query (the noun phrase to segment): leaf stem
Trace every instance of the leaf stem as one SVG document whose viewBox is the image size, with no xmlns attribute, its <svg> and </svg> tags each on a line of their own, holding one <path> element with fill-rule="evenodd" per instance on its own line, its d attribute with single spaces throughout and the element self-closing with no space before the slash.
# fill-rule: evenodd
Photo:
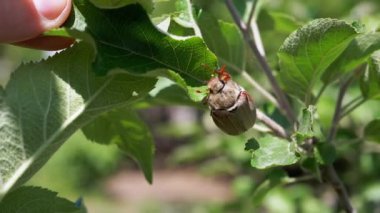
<svg viewBox="0 0 380 213">
<path fill-rule="evenodd" d="M 357 108 L 367 100 L 368 99 L 366 99 L 361 96 L 359 96 L 357 100 L 354 99 L 353 101 L 349 103 L 345 106 L 343 107 L 343 111 L 340 116 L 339 119 L 341 119 L 346 116 L 350 113 Z"/>
<path fill-rule="evenodd" d="M 244 79 L 248 82 L 266 98 L 271 102 L 277 107 L 279 107 L 278 103 L 274 97 L 257 82 L 245 71 L 242 71 L 241 74 Z"/>
<path fill-rule="evenodd" d="M 339 122 L 341 117 L 342 111 L 342 105 L 344 96 L 349 86 L 354 80 L 363 71 L 362 67 L 358 67 L 345 81 L 343 80 L 341 81 L 341 85 L 339 91 L 334 114 L 331 124 L 331 125 L 327 141 L 332 144 L 335 137 L 338 125 Z"/>
<path fill-rule="evenodd" d="M 259 120 L 269 128 L 271 129 L 273 133 L 279 137 L 287 139 L 289 139 L 289 136 L 285 129 L 279 124 L 275 121 L 266 115 L 265 113 L 258 109 L 256 109 L 256 111 L 257 119 Z"/>
<path fill-rule="evenodd" d="M 329 143 L 333 143 L 332 142 L 335 137 L 337 130 L 337 129 L 341 114 L 342 106 L 343 99 L 346 92 L 349 86 L 353 80 L 353 77 L 351 77 L 347 80 L 342 82 L 340 87 L 336 104 L 335 109 L 334 115 L 332 121 L 331 120 L 331 125 L 329 133 L 327 140 Z"/>
<path fill-rule="evenodd" d="M 362 97 L 364 96 L 360 95 L 356 97 L 349 101 L 349 103 L 345 104 L 342 109 L 342 111 L 346 111 L 348 107 L 349 108 L 350 107 L 358 101 L 359 101 L 364 98 Z"/>
<path fill-rule="evenodd" d="M 290 123 L 296 123 L 296 118 L 288 101 L 285 95 L 280 88 L 265 57 L 259 52 L 257 45 L 251 36 L 249 29 L 245 23 L 241 19 L 232 1 L 233 0 L 225 0 L 226 5 L 230 12 L 235 22 L 242 33 L 245 40 L 256 57 L 263 70 L 269 81 L 277 98 L 280 108 L 280 110 L 284 112 L 286 116 Z"/>
<path fill-rule="evenodd" d="M 251 25 L 251 22 L 253 18 L 253 16 L 255 12 L 257 4 L 259 0 L 253 0 L 252 6 L 250 11 L 246 25 L 249 26 Z"/>
<path fill-rule="evenodd" d="M 246 70 L 240 68 L 224 59 L 219 57 L 220 60 L 225 64 L 234 70 L 235 72 L 240 73 L 243 78 L 250 84 L 263 96 L 268 100 L 273 103 L 276 107 L 279 107 L 277 100 L 276 100 L 272 94 L 271 94 L 256 81 L 252 76 L 248 74 Z"/>
</svg>

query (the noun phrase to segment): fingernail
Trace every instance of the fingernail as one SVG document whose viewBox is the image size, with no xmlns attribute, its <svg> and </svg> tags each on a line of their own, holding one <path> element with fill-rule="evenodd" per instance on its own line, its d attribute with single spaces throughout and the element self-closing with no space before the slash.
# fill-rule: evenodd
<svg viewBox="0 0 380 213">
<path fill-rule="evenodd" d="M 40 15 L 41 15 L 46 18 L 51 20 L 55 19 L 61 15 L 67 4 L 67 0 L 33 0 L 35 6 Z"/>
</svg>

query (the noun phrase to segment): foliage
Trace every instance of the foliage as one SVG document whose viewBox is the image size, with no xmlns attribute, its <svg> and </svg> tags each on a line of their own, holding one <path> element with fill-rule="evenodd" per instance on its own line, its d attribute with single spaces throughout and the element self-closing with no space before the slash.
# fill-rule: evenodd
<svg viewBox="0 0 380 213">
<path fill-rule="evenodd" d="M 324 210 L 332 212 L 332 206 L 312 196 L 313 194 L 323 197 L 326 189 L 316 190 L 323 180 L 334 187 L 343 201 L 341 181 L 333 172 L 341 176 L 355 200 L 359 200 L 361 204 L 354 203 L 354 207 L 364 211 L 378 201 L 376 179 L 379 175 L 378 152 L 379 136 L 378 132 L 380 111 L 371 106 L 379 100 L 379 33 L 364 25 L 338 18 L 294 17 L 271 9 L 270 4 L 259 4 L 254 8 L 256 1 L 243 1 L 231 6 L 222 1 L 170 1 L 128 0 L 124 1 L 98 0 L 74 0 L 74 9 L 69 19 L 62 28 L 49 31 L 45 35 L 74 37 L 77 41 L 73 46 L 44 60 L 20 65 L 0 92 L 0 157 L 0 212 L 23 211 L 21 203 L 26 202 L 32 204 L 33 209 L 44 211 L 81 212 L 85 210 L 45 189 L 21 186 L 39 170 L 70 136 L 80 129 L 88 139 L 103 145 L 116 144 L 119 149 L 138 163 L 149 183 L 153 180 L 154 141 L 148 126 L 139 118 L 138 109 L 166 105 L 188 105 L 204 110 L 200 102 L 209 90 L 204 86 L 218 63 L 226 64 L 234 79 L 245 87 L 255 87 L 260 94 L 253 94 L 257 106 L 270 115 L 271 124 L 262 118 L 256 126 L 261 132 L 251 130 L 242 136 L 226 137 L 206 124 L 192 133 L 194 142 L 176 150 L 170 160 L 179 164 L 203 161 L 203 171 L 228 175 L 243 185 L 239 185 L 237 200 L 224 205 L 223 209 L 239 211 L 265 210 L 277 212 L 273 199 L 278 195 L 277 203 L 283 204 L 283 211 L 309 210 L 307 206 L 322 206 Z M 292 111 L 299 115 L 297 122 L 280 126 L 287 115 L 281 113 L 286 106 L 280 101 L 270 102 L 271 93 L 261 92 L 271 87 L 279 97 L 274 85 L 278 81 Z M 358 119 L 353 112 L 359 107 L 373 113 Z M 289 196 L 284 196 L 286 184 L 296 184 Z M 262 30 L 261 36 L 245 31 L 257 26 Z M 262 69 L 269 72 L 269 84 L 263 79 Z M 273 123 L 283 128 L 284 134 L 279 134 Z M 252 24 L 245 29 L 238 25 L 243 22 Z M 339 207 L 349 212 L 351 207 L 346 204 Z M 31 198 L 47 199 L 52 205 Z M 290 8 L 294 3 L 282 3 L 285 8 Z M 342 164 L 354 170 L 334 167 Z M 255 13 L 252 20 L 247 20 L 250 16 L 252 8 Z M 331 104 L 325 101 L 332 96 L 335 100 Z M 243 177 L 258 177 L 258 182 Z M 368 181 L 362 185 L 358 184 L 364 177 Z M 256 48 L 260 49 L 262 44 L 266 51 L 259 52 Z M 302 199 L 301 207 L 293 204 Z M 311 182 L 297 184 L 305 179 Z M 332 115 L 327 122 L 321 120 Z M 237 15 L 241 17 L 240 22 L 236 22 Z"/>
<path fill-rule="evenodd" d="M 0 208 L 1 212 L 7 213 L 16 212 L 28 212 L 32 213 L 45 212 L 54 212 L 77 213 L 85 213 L 86 210 L 80 200 L 76 203 L 71 202 L 63 198 L 57 197 L 57 193 L 41 188 L 28 186 L 30 187 L 21 187 L 11 192 L 5 196 L 0 204 Z"/>
</svg>

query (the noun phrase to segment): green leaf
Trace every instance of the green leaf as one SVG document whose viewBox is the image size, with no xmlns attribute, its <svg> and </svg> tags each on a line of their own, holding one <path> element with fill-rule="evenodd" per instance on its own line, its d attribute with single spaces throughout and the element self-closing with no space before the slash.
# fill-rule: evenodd
<svg viewBox="0 0 380 213">
<path fill-rule="evenodd" d="M 278 32 L 290 34 L 302 25 L 299 22 L 295 20 L 295 18 L 285 13 L 268 11 L 264 9 L 264 10 L 260 11 L 259 18 L 258 16 L 258 21 L 259 29 L 262 31 L 270 31 L 274 30 Z"/>
<path fill-rule="evenodd" d="M 169 79 L 173 82 L 177 84 L 177 86 L 183 90 L 184 91 L 172 95 L 174 95 L 180 98 L 178 99 L 185 102 L 184 103 L 185 105 L 187 101 L 183 101 L 189 99 L 190 97 L 191 103 L 192 101 L 191 105 L 195 105 L 195 102 L 199 102 L 203 100 L 203 98 L 207 95 L 208 91 L 208 87 L 206 86 L 200 86 L 196 87 L 188 86 L 183 78 L 177 73 L 170 70 L 166 70 L 162 72 L 161 72 L 160 76 L 163 76 Z M 177 103 L 181 105 L 181 102 Z"/>
<path fill-rule="evenodd" d="M 139 108 L 143 108 L 160 105 L 160 106 L 181 105 L 191 106 L 193 107 L 202 108 L 204 106 L 199 103 L 207 93 L 207 87 L 199 87 L 195 88 L 189 87 L 185 89 L 179 86 L 174 82 L 166 78 L 158 78 L 158 81 L 155 87 L 144 100 L 138 103 L 137 105 Z"/>
<path fill-rule="evenodd" d="M 149 183 L 152 183 L 152 167 L 154 148 L 153 140 L 149 130 L 145 123 L 141 121 L 136 112 L 129 109 L 124 108 L 108 112 L 98 117 L 92 122 L 87 125 L 82 129 L 87 138 L 98 143 L 105 144 L 117 144 L 120 149 L 137 162 L 143 171 L 146 179 Z"/>
<path fill-rule="evenodd" d="M 380 119 L 377 119 L 373 120 L 367 124 L 364 130 L 364 137 L 366 140 L 373 141 L 379 143 L 380 143 Z"/>
<path fill-rule="evenodd" d="M 14 72 L 5 89 L 0 91 L 0 114 L 1 118 L 0 129 L 0 154 L 1 158 L 0 163 L 0 197 L 7 193 L 12 187 L 22 184 L 44 165 L 51 156 L 63 143 L 70 135 L 100 114 L 116 107 L 126 106 L 145 96 L 154 86 L 156 80 L 151 78 L 133 76 L 125 74 L 117 74 L 104 77 L 98 77 L 90 69 L 90 63 L 93 59 L 93 49 L 85 43 L 80 43 L 44 61 L 38 63 L 23 65 Z"/>
<path fill-rule="evenodd" d="M 182 10 L 184 9 L 182 8 L 178 8 L 178 5 L 175 3 L 179 1 L 177 0 L 167 0 L 163 1 L 159 0 L 155 0 L 154 5 L 154 9 L 152 13 L 150 16 L 154 23 L 159 23 L 168 18 L 171 16 L 175 16 L 179 13 L 186 12 Z M 179 0 L 181 1 L 183 0 Z"/>
<path fill-rule="evenodd" d="M 297 131 L 293 134 L 298 144 L 300 144 L 306 139 L 308 139 L 314 137 L 318 138 L 319 140 L 323 140 L 323 133 L 322 135 L 320 124 L 317 122 L 316 117 L 316 107 L 312 105 L 308 105 L 310 106 L 307 108 L 302 109 L 301 116 L 298 127 Z"/>
<path fill-rule="evenodd" d="M 84 206 L 82 205 L 79 207 L 74 203 L 66 199 L 58 197 L 56 192 L 45 189 L 38 187 L 26 186 L 28 187 L 21 187 L 11 192 L 4 197 L 0 203 L 0 212 L 5 213 L 12 213 L 16 212 L 33 213 L 53 212 L 68 213 L 83 213 L 87 212 Z"/>
<path fill-rule="evenodd" d="M 257 143 L 258 145 L 258 149 L 257 145 L 249 146 L 247 147 L 256 147 L 256 149 L 252 150 L 252 154 L 251 165 L 256 168 L 261 169 L 266 169 L 272 167 L 278 166 L 291 165 L 297 162 L 299 158 L 296 154 L 295 150 L 296 148 L 295 143 L 290 143 L 289 141 L 268 135 L 264 137 L 260 138 L 256 141 L 255 139 L 250 139 L 250 144 Z"/>
<path fill-rule="evenodd" d="M 322 182 L 322 176 L 319 164 L 318 163 L 316 158 L 307 157 L 302 159 L 301 158 L 300 164 L 303 169 L 311 173 L 321 182 Z"/>
<path fill-rule="evenodd" d="M 259 144 L 256 139 L 252 138 L 250 139 L 246 142 L 244 150 L 249 151 L 254 151 L 260 148 Z"/>
<path fill-rule="evenodd" d="M 219 60 L 230 68 L 240 71 L 245 65 L 245 60 L 246 46 L 242 37 L 239 30 L 235 24 L 216 19 L 212 14 L 206 11 L 202 11 L 202 12 L 197 19 L 197 21 L 202 33 L 202 35 L 209 48 L 217 55 Z"/>
<path fill-rule="evenodd" d="M 329 66 L 327 70 L 322 77 L 324 83 L 326 84 L 331 82 L 337 79 L 344 74 L 354 69 L 358 66 L 366 62 L 369 56 L 375 51 L 380 49 L 380 33 L 369 33 L 367 34 L 358 35 L 349 45 L 342 54 L 338 57 L 336 61 Z"/>
<path fill-rule="evenodd" d="M 130 73 L 137 74 L 145 74 L 155 69 L 164 68 L 170 69 L 180 74 L 183 79 L 191 86 L 198 86 L 202 84 L 210 78 L 210 73 L 203 68 L 205 64 L 211 67 L 216 67 L 216 58 L 213 53 L 208 50 L 202 39 L 198 37 L 194 37 L 183 40 L 176 40 L 158 30 L 151 22 L 146 13 L 140 5 L 131 5 L 121 8 L 112 10 L 100 9 L 95 7 L 86 0 L 75 0 L 74 2 L 76 7 L 81 14 L 77 16 L 83 16 L 85 21 L 85 31 L 91 35 L 95 41 L 98 53 L 94 63 L 94 68 L 97 73 L 102 74 L 106 74 L 112 69 L 120 68 Z"/>
<path fill-rule="evenodd" d="M 200 107 L 200 104 L 199 104 L 208 93 L 208 86 L 202 86 L 196 87 L 188 86 L 183 78 L 177 73 L 173 71 L 169 70 L 165 70 L 161 69 L 161 70 L 152 71 L 148 76 L 161 76 L 163 77 L 158 77 L 158 81 L 154 89 L 150 92 L 148 97 L 145 98 L 146 104 L 155 105 L 187 105 L 191 106 Z"/>
<path fill-rule="evenodd" d="M 127 5 L 134 4 L 141 4 L 147 12 L 150 12 L 154 9 L 153 0 L 88 0 L 96 6 L 100 8 L 105 8 L 109 9 L 114 8 L 119 8 Z"/>
<path fill-rule="evenodd" d="M 314 148 L 314 155 L 318 163 L 324 165 L 328 165 L 333 163 L 336 158 L 336 151 L 334 146 L 330 143 L 324 142 L 326 143 L 317 143 L 315 147 Z"/>
<path fill-rule="evenodd" d="M 168 33 L 179 36 L 193 36 L 195 33 L 193 28 L 185 25 L 186 24 L 181 23 L 181 20 L 177 18 L 172 18 L 171 17 L 169 26 L 168 31 Z"/>
<path fill-rule="evenodd" d="M 380 52 L 378 51 L 373 54 L 370 58 L 368 62 L 368 67 L 364 74 L 362 76 L 360 80 L 360 88 L 364 98 L 369 99 L 380 99 Z"/>
<path fill-rule="evenodd" d="M 334 60 L 342 53 L 354 37 L 356 34 L 355 29 L 350 25 L 343 21 L 332 19 L 317 19 L 307 24 L 289 36 L 281 47 L 278 54 L 281 72 L 280 73 L 280 79 L 285 90 L 296 96 L 308 104 L 311 100 L 314 87 L 320 79 L 320 77 Z"/>
</svg>

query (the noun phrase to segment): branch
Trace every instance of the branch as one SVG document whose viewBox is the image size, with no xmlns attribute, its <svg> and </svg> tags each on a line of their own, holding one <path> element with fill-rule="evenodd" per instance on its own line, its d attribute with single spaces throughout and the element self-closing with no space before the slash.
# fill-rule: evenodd
<svg viewBox="0 0 380 213">
<path fill-rule="evenodd" d="M 335 137 L 337 130 L 338 124 L 340 119 L 342 108 L 342 104 L 344 96 L 349 86 L 354 79 L 352 75 L 348 80 L 345 81 L 341 84 L 337 100 L 336 104 L 335 109 L 334 115 L 332 120 L 330 129 L 329 134 L 327 140 L 329 143 L 333 143 L 332 142 Z"/>
<path fill-rule="evenodd" d="M 356 212 L 353 208 L 351 203 L 346 189 L 343 183 L 338 176 L 335 169 L 332 164 L 325 167 L 325 172 L 327 176 L 327 180 L 332 186 L 338 195 L 339 196 L 339 200 L 345 211 L 349 213 Z M 336 135 L 338 124 L 341 117 L 342 105 L 343 99 L 348 87 L 354 79 L 355 73 L 345 81 L 343 81 L 340 87 L 336 105 L 335 110 L 327 140 L 328 143 L 332 143 Z"/>
<path fill-rule="evenodd" d="M 338 195 L 339 196 L 339 200 L 344 209 L 347 213 L 355 213 L 356 211 L 352 206 L 351 202 L 346 189 L 344 185 L 338 176 L 335 169 L 333 165 L 330 165 L 326 167 L 325 171 L 327 175 L 327 179 L 328 181 L 332 186 Z"/>
<path fill-rule="evenodd" d="M 247 24 L 245 25 L 250 26 L 251 22 L 253 18 L 254 13 L 258 2 L 260 0 L 253 0 L 252 6 L 248 17 Z"/>
<path fill-rule="evenodd" d="M 279 107 L 278 103 L 272 94 L 271 94 L 256 81 L 253 79 L 251 75 L 249 75 L 245 69 L 242 69 L 224 59 L 220 57 L 219 58 L 223 64 L 225 64 L 230 67 L 232 68 L 232 70 L 238 73 L 240 73 L 243 78 L 257 90 L 260 94 L 277 107 Z"/>
<path fill-rule="evenodd" d="M 362 98 L 361 95 L 359 101 L 354 101 L 357 103 L 353 104 L 349 103 L 349 105 L 347 105 L 347 106 L 343 108 L 343 112 L 341 114 L 339 119 L 341 119 L 350 113 L 362 104 L 368 100 L 364 98 Z"/>
<path fill-rule="evenodd" d="M 275 98 L 257 82 L 245 71 L 242 71 L 241 74 L 244 79 L 249 83 L 260 93 L 277 107 L 279 107 L 279 106 Z"/>
<path fill-rule="evenodd" d="M 271 129 L 273 133 L 279 137 L 287 139 L 289 138 L 289 136 L 283 127 L 277 123 L 277 122 L 273 120 L 260 110 L 258 109 L 256 109 L 256 111 L 257 119 L 259 120 L 269 128 Z"/>
<path fill-rule="evenodd" d="M 287 99 L 286 99 L 285 95 L 280 88 L 275 78 L 272 73 L 271 69 L 265 58 L 259 51 L 256 44 L 252 38 L 248 28 L 246 24 L 242 21 L 234 5 L 233 4 L 232 0 L 224 0 L 235 22 L 242 33 L 245 40 L 256 57 L 263 70 L 269 81 L 277 98 L 281 110 L 285 111 L 286 116 L 290 123 L 296 123 L 296 118 Z"/>
</svg>

